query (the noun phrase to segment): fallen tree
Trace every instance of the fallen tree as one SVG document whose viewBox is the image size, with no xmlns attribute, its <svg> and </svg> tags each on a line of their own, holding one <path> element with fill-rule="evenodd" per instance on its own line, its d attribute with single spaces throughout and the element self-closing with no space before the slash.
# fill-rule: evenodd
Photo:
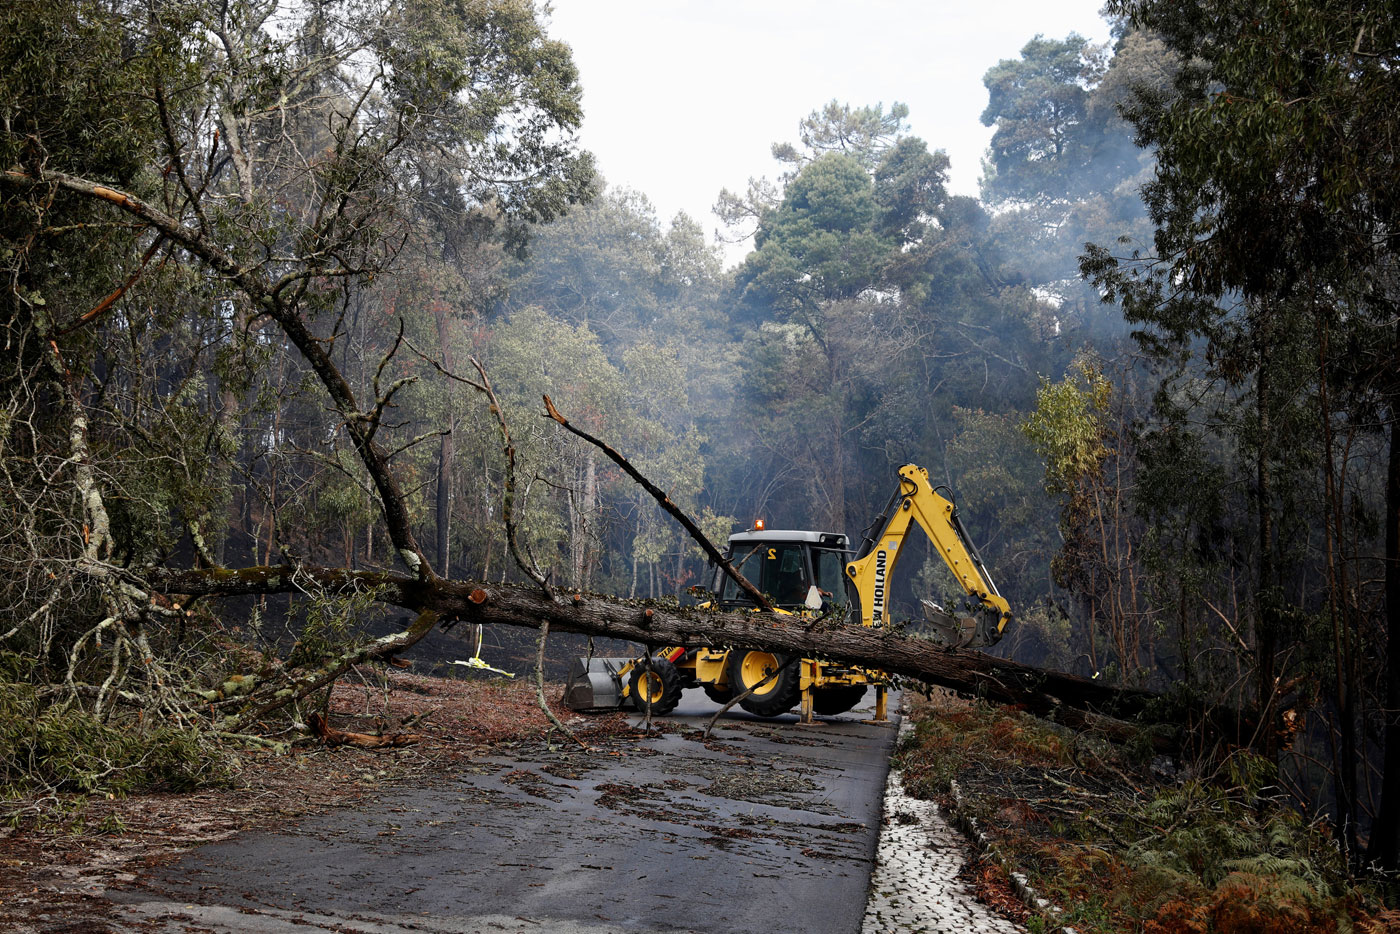
<svg viewBox="0 0 1400 934">
<path fill-rule="evenodd" d="M 895 628 L 871 628 L 758 611 L 730 613 L 651 602 L 626 601 L 600 594 L 545 594 L 541 589 L 345 569 L 277 566 L 226 570 L 152 571 L 146 577 L 152 588 L 189 597 L 222 597 L 299 592 L 311 587 L 332 595 L 371 591 L 382 601 L 419 613 L 411 628 L 380 639 L 336 661 L 346 663 L 401 651 L 428 635 L 435 624 L 453 621 L 521 626 L 620 638 L 653 648 L 665 645 L 749 647 L 832 659 L 872 668 L 923 683 L 1018 706 L 1076 728 L 1092 728 L 1120 741 L 1143 735 L 1159 750 L 1172 753 L 1189 747 L 1193 739 L 1248 744 L 1258 726 L 1250 713 L 1041 669 L 972 651 L 950 650 L 924 637 Z M 266 712 L 278 697 L 251 697 L 233 716 L 243 724 Z M 308 680 L 299 695 L 320 686 Z"/>
</svg>

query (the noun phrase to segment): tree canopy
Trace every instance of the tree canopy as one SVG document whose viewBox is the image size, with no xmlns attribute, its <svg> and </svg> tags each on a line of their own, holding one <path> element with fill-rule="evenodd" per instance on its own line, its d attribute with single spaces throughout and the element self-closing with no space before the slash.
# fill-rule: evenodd
<svg viewBox="0 0 1400 934">
<path fill-rule="evenodd" d="M 774 143 L 780 175 L 719 196 L 718 213 L 753 249 L 731 270 L 692 217 L 659 218 L 646 193 L 606 185 L 576 141 L 584 100 L 566 39 L 548 34 L 543 7 L 521 0 L 330 0 L 237 4 L 62 1 L 0 8 L 0 452 L 0 599 L 14 611 L 0 629 L 0 678 L 33 705 L 91 722 L 210 735 L 251 729 L 277 709 L 305 710 L 328 683 L 364 658 L 404 651 L 457 617 L 498 619 L 513 606 L 583 631 L 638 635 L 633 607 L 574 613 L 560 589 L 671 601 L 712 577 L 704 556 L 611 460 L 540 415 L 546 392 L 573 424 L 610 441 L 717 539 L 761 516 L 774 526 L 860 534 L 888 499 L 899 465 L 918 462 L 947 488 L 1019 621 L 997 651 L 1020 662 L 1052 665 L 1126 696 L 1169 687 L 1202 704 L 1257 709 L 1266 728 L 1236 737 L 1300 803 L 1332 809 L 1348 850 L 1395 866 L 1400 825 L 1400 531 L 1400 331 L 1396 324 L 1396 18 L 1384 4 L 1115 0 L 1113 45 L 1038 36 L 984 74 L 991 141 L 979 198 L 949 192 L 947 153 L 914 133 L 906 104 L 827 102 L 796 122 L 796 141 Z M 935 554 L 913 553 L 893 587 L 899 616 L 913 617 L 919 596 L 962 597 Z M 913 623 L 894 640 L 930 671 Z M 788 648 L 838 636 L 776 627 Z M 410 608 L 419 615 L 392 626 L 378 604 Z M 1389 779 L 1374 789 L 1364 778 L 1383 755 Z M 729 620 L 714 624 L 742 639 L 758 630 Z M 691 619 L 668 605 L 664 622 L 678 631 Z"/>
</svg>

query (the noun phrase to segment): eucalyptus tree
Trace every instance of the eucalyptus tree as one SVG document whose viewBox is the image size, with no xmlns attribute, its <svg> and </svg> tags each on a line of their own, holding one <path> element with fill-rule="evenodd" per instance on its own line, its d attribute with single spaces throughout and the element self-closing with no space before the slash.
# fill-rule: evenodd
<svg viewBox="0 0 1400 934">
<path fill-rule="evenodd" d="M 578 407 L 579 420 L 590 431 L 606 436 L 688 509 L 698 506 L 708 459 L 699 451 L 704 438 L 730 415 L 725 401 L 737 376 L 719 302 L 721 279 L 717 250 L 706 244 L 698 224 L 682 213 L 663 226 L 645 195 L 615 188 L 535 234 L 529 254 L 513 265 L 507 294 L 492 319 L 492 346 L 519 345 L 513 332 L 521 321 L 547 320 L 562 335 L 591 334 L 607 360 L 588 371 L 623 393 L 605 405 L 595 404 L 586 374 L 557 383 L 590 400 Z M 569 497 L 592 489 L 590 526 L 596 532 L 593 585 L 635 595 L 659 596 L 681 590 L 680 578 L 698 576 L 676 528 L 643 491 L 596 462 L 596 451 L 562 438 L 558 443 L 579 453 L 594 474 L 580 473 Z M 564 355 L 573 338 L 567 336 L 549 355 Z"/>
<path fill-rule="evenodd" d="M 1115 257 L 1108 248 L 1092 250 L 1083 267 L 1123 303 L 1154 349 L 1178 356 L 1204 345 L 1206 364 L 1250 391 L 1258 561 L 1254 643 L 1258 654 L 1257 689 L 1262 703 L 1276 702 L 1284 679 L 1277 654 L 1289 639 L 1304 638 L 1289 621 L 1314 606 L 1322 613 L 1330 674 L 1327 688 L 1338 741 L 1335 771 L 1340 835 L 1349 845 L 1356 841 L 1360 696 L 1375 645 L 1386 644 L 1384 715 L 1385 779 L 1369 854 L 1393 869 L 1400 859 L 1400 652 L 1400 417 L 1400 331 L 1397 327 L 1395 109 L 1398 40 L 1393 8 L 1381 3 L 1206 3 L 1187 6 L 1153 0 L 1124 0 L 1109 5 L 1138 27 L 1156 32 L 1183 64 L 1168 91 L 1146 88 L 1127 111 L 1141 142 L 1156 149 L 1158 168 L 1144 195 L 1156 230 L 1151 255 Z M 1320 600 L 1289 596 L 1277 561 L 1288 483 L 1281 483 L 1277 468 L 1283 455 L 1301 445 L 1312 451 L 1320 540 L 1314 560 L 1325 583 Z M 1312 431 L 1282 431 L 1283 402 L 1301 396 L 1312 410 Z M 1370 462 L 1358 456 L 1378 434 L 1386 451 Z"/>
<path fill-rule="evenodd" d="M 663 225 L 645 194 L 616 187 L 601 193 L 589 204 L 534 232 L 530 251 L 509 269 L 508 292 L 498 304 L 503 310 L 537 306 L 556 318 L 587 327 L 598 335 L 612 360 L 619 362 L 628 347 L 644 342 L 662 342 L 679 335 L 693 336 L 721 324 L 717 308 L 721 282 L 720 258 L 716 249 L 706 244 L 699 224 L 682 212 Z"/>
<path fill-rule="evenodd" d="M 1151 175 L 1152 149 L 1135 146 L 1131 127 L 1118 112 L 1135 87 L 1164 87 L 1175 69 L 1175 57 L 1158 38 L 1140 32 L 1122 30 L 1113 50 L 1072 33 L 1062 40 L 1037 36 L 1025 45 L 1019 58 L 1003 60 L 984 74 L 989 102 L 980 119 L 994 129 L 982 184 L 982 200 L 996 208 L 991 226 L 1023 280 L 1060 304 L 1059 325 L 1099 341 L 1119 335 L 1122 327 L 1115 314 L 1098 311 L 1097 297 L 1079 280 L 1077 259 L 1086 241 L 1113 242 L 1125 237 L 1140 243 L 1151 236 L 1137 191 Z"/>
<path fill-rule="evenodd" d="M 5 496 L 18 510 L 17 535 L 5 542 L 6 594 L 18 624 L 4 632 L 7 644 L 62 664 L 73 691 L 106 716 L 116 695 L 191 723 L 190 699 L 149 640 L 181 638 L 189 611 L 156 598 L 146 575 L 177 551 L 209 565 L 218 561 L 203 532 L 224 520 L 209 489 L 228 481 L 218 468 L 259 384 L 259 365 L 270 358 L 308 394 L 320 427 L 249 423 L 248 428 L 282 450 L 318 463 L 334 462 L 341 447 L 379 514 L 393 553 L 420 581 L 436 575 L 416 535 L 417 513 L 399 459 L 436 432 L 419 433 L 391 416 L 402 392 L 429 369 L 408 351 L 403 321 L 382 313 L 370 324 L 381 359 L 359 373 L 342 366 L 352 313 L 366 286 L 391 276 L 429 199 L 437 212 L 492 211 L 507 243 L 591 193 L 591 163 L 572 138 L 581 116 L 577 78 L 567 47 L 548 38 L 531 3 L 386 0 L 229 4 L 77 3 L 6 5 L 0 39 L 5 264 Z M 367 650 L 362 646 L 319 674 L 295 681 L 298 694 L 322 685 Z M 274 551 L 290 568 L 300 560 L 283 539 Z M 110 674 L 89 692 L 84 683 L 99 662 Z M 420 638 L 431 623 L 421 619 L 399 642 Z"/>
</svg>

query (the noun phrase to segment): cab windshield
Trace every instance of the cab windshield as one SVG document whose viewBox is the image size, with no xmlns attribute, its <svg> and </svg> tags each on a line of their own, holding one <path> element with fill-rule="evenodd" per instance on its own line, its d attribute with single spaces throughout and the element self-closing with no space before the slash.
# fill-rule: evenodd
<svg viewBox="0 0 1400 934">
<path fill-rule="evenodd" d="M 844 603 L 845 585 L 845 577 L 844 570 L 848 555 L 843 551 L 824 548 L 813 548 L 812 555 L 817 586 L 824 600 Z"/>
<path fill-rule="evenodd" d="M 800 543 L 748 543 L 736 546 L 731 560 L 742 575 L 780 606 L 800 605 L 805 602 L 811 583 L 806 557 L 806 546 Z M 720 597 L 724 601 L 747 601 L 735 582 L 724 574 Z"/>
</svg>

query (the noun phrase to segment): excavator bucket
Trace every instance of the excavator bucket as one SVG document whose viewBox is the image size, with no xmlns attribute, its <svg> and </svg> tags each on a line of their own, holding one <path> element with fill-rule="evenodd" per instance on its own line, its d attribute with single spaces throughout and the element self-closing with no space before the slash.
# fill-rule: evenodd
<svg viewBox="0 0 1400 934">
<path fill-rule="evenodd" d="M 929 630 L 935 641 L 950 648 L 980 647 L 990 644 L 979 632 L 978 621 L 972 617 L 958 617 L 945 611 L 942 606 L 931 600 L 921 598 L 920 602 L 925 619 L 929 626 Z"/>
<path fill-rule="evenodd" d="M 622 706 L 623 670 L 634 659 L 626 658 L 578 658 L 572 663 L 564 694 L 564 704 L 571 709 L 581 711 L 611 710 Z"/>
</svg>

